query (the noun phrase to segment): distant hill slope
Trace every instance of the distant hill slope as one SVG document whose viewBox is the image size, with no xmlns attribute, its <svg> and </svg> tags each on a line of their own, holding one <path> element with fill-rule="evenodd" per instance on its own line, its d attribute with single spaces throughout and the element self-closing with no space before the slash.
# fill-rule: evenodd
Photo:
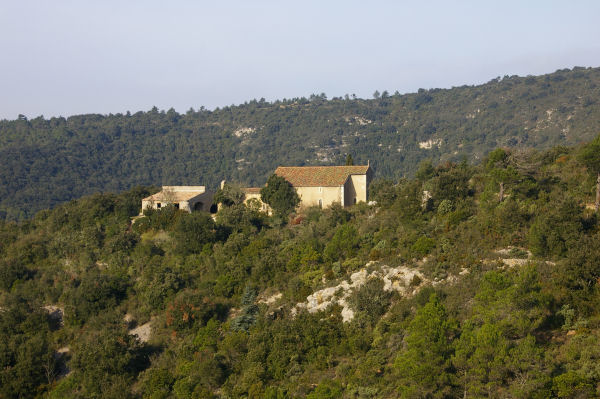
<svg viewBox="0 0 600 399">
<path fill-rule="evenodd" d="M 536 77 L 505 77 L 477 86 L 424 90 L 411 94 L 384 95 L 371 100 L 314 96 L 274 102 L 256 101 L 211 111 L 203 110 L 180 114 L 172 110 L 142 112 L 102 116 L 94 114 L 61 118 L 0 121 L 0 218 L 13 219 L 28 217 L 37 211 L 93 192 L 124 190 L 136 185 L 161 184 L 203 184 L 215 187 L 222 178 L 260 186 L 278 165 L 330 164 L 343 162 L 344 154 L 351 153 L 357 163 L 366 163 L 369 159 L 378 176 L 395 177 L 413 173 L 419 161 L 426 158 L 436 161 L 467 159 L 474 162 L 491 149 L 500 146 L 547 147 L 559 144 L 569 145 L 592 139 L 600 131 L 600 68 L 576 68 Z"/>
</svg>

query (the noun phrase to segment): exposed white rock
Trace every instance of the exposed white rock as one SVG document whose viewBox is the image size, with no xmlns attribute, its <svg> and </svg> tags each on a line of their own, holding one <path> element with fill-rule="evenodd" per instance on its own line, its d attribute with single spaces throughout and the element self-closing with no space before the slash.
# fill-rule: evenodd
<svg viewBox="0 0 600 399">
<path fill-rule="evenodd" d="M 254 133 L 256 130 L 256 128 L 252 127 L 241 127 L 239 128 L 233 132 L 236 137 L 240 137 L 248 135 Z"/>
<path fill-rule="evenodd" d="M 65 354 L 70 352 L 70 348 L 67 346 L 63 347 L 62 347 L 56 350 L 56 354 L 60 356 L 64 355 Z"/>
<path fill-rule="evenodd" d="M 426 190 L 424 190 L 422 194 L 421 203 L 421 204 L 423 207 L 427 204 L 428 200 L 432 198 L 432 195 L 430 191 Z"/>
<path fill-rule="evenodd" d="M 372 123 L 372 120 L 358 116 L 347 116 L 343 119 L 350 125 L 354 124 L 352 123 L 357 123 L 357 124 L 362 126 L 367 125 Z"/>
<path fill-rule="evenodd" d="M 442 143 L 442 139 L 429 139 L 429 140 L 421 142 L 419 142 L 419 148 L 424 149 L 431 149 L 435 146 L 436 146 L 441 149 Z"/>
<path fill-rule="evenodd" d="M 152 331 L 152 320 L 150 320 L 150 321 L 135 328 L 129 331 L 130 336 L 131 335 L 135 335 L 141 342 L 148 342 L 150 338 Z"/>
<path fill-rule="evenodd" d="M 322 162 L 327 162 L 330 160 L 328 152 L 324 150 L 320 150 L 315 152 L 317 159 Z"/>
<path fill-rule="evenodd" d="M 384 284 L 383 289 L 386 291 L 396 291 L 404 295 L 411 295 L 415 293 L 417 287 L 410 286 L 416 275 L 421 281 L 420 285 L 427 281 L 418 270 L 409 268 L 406 266 L 401 266 L 394 268 L 383 265 L 379 269 L 369 273 L 366 269 L 376 263 L 370 261 L 364 268 L 350 275 L 350 282 L 343 280 L 338 285 L 325 288 L 317 291 L 307 297 L 306 302 L 298 303 L 292 310 L 293 316 L 298 310 L 305 309 L 311 313 L 313 313 L 326 310 L 330 305 L 339 304 L 342 308 L 341 315 L 344 322 L 352 321 L 354 313 L 346 299 L 357 289 L 366 283 L 369 279 L 376 278 L 382 279 Z"/>
<path fill-rule="evenodd" d="M 352 320 L 354 317 L 354 312 L 351 308 L 347 306 L 343 306 L 341 313 L 341 315 L 344 323 Z M 346 303 L 345 300 L 344 303 Z"/>
</svg>

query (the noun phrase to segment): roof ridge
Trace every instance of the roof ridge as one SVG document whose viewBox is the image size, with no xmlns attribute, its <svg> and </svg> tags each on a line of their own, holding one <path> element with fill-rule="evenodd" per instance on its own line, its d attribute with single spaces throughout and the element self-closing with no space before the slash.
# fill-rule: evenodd
<svg viewBox="0 0 600 399">
<path fill-rule="evenodd" d="M 278 166 L 278 168 L 348 168 L 367 167 L 371 165 L 366 164 L 368 165 L 315 165 L 295 166 Z"/>
<path fill-rule="evenodd" d="M 316 187 L 320 186 L 325 187 L 343 186 L 351 175 L 366 174 L 370 168 L 370 165 L 316 165 L 312 166 L 279 166 L 274 172 L 280 176 L 283 177 L 295 187 L 309 186 Z"/>
</svg>

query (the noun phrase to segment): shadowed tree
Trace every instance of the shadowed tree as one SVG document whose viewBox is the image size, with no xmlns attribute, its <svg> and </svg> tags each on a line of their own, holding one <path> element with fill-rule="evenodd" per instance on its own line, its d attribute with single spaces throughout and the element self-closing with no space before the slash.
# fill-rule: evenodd
<svg viewBox="0 0 600 399">
<path fill-rule="evenodd" d="M 299 204 L 300 200 L 295 190 L 287 180 L 280 176 L 274 174 L 269 177 L 266 186 L 262 188 L 260 192 L 262 200 L 271 206 L 276 216 L 284 218 L 288 216 L 296 207 Z"/>
<path fill-rule="evenodd" d="M 227 183 L 222 186 L 224 187 L 218 189 L 215 194 L 213 200 L 215 203 L 219 203 L 225 206 L 230 206 L 243 203 L 244 199 L 244 194 L 238 184 Z"/>
<path fill-rule="evenodd" d="M 514 168 L 508 162 L 508 154 L 504 149 L 499 148 L 489 153 L 486 165 L 486 169 L 494 182 L 499 187 L 498 200 L 500 202 L 504 201 L 505 184 L 515 181 L 519 175 Z"/>
<path fill-rule="evenodd" d="M 345 165 L 348 166 L 352 166 L 354 165 L 354 161 L 352 155 L 348 153 L 345 161 Z"/>
</svg>

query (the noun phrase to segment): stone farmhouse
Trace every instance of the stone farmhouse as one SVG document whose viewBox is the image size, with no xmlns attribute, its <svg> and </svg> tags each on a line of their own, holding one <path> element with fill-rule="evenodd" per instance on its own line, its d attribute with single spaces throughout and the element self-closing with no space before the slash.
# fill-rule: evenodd
<svg viewBox="0 0 600 399">
<path fill-rule="evenodd" d="M 367 202 L 367 189 L 373 177 L 373 171 L 369 165 L 359 165 L 355 166 L 326 166 L 278 167 L 274 173 L 286 179 L 296 190 L 301 200 L 300 207 L 306 207 L 311 206 L 328 207 L 336 202 L 345 207 L 351 206 L 359 202 Z"/>
<path fill-rule="evenodd" d="M 216 209 L 213 205 L 213 200 L 214 192 L 206 190 L 205 186 L 162 186 L 162 190 L 159 192 L 143 199 L 142 202 L 142 211 L 148 208 L 158 209 L 172 203 L 176 208 L 189 212 L 196 211 L 202 211 L 215 213 Z"/>
<path fill-rule="evenodd" d="M 369 165 L 359 165 L 357 166 L 328 166 L 278 167 L 274 173 L 286 179 L 295 189 L 301 200 L 300 207 L 318 206 L 322 208 L 329 207 L 334 203 L 338 203 L 345 208 L 361 202 L 367 202 L 367 193 L 368 187 L 373 177 L 373 171 Z M 161 191 L 142 200 L 142 211 L 148 208 L 158 209 L 172 203 L 176 208 L 189 212 L 202 211 L 216 213 L 217 207 L 213 202 L 214 193 L 206 190 L 205 186 L 163 186 Z M 261 211 L 270 214 L 272 209 L 262 201 L 259 187 L 241 188 L 244 195 L 244 204 L 255 203 Z M 221 188 L 226 183 L 222 181 Z"/>
</svg>

